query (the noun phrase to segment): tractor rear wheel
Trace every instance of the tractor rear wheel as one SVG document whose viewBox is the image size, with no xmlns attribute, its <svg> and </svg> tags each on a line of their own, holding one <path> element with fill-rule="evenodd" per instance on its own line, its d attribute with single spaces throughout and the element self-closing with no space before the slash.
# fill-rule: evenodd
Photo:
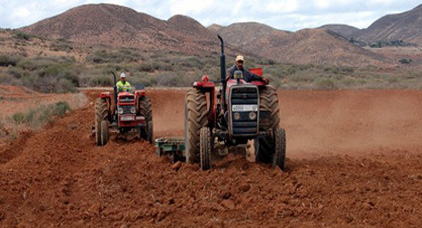
<svg viewBox="0 0 422 228">
<path fill-rule="evenodd" d="M 279 106 L 277 93 L 275 88 L 271 86 L 265 86 L 267 87 L 261 89 L 260 92 L 260 112 L 264 112 L 267 114 L 268 118 L 264 121 L 260 122 L 260 129 L 264 131 L 266 131 L 270 129 L 277 129 L 279 126 L 280 121 L 279 110 Z"/>
<path fill-rule="evenodd" d="M 211 157 L 212 149 L 210 129 L 207 127 L 202 127 L 200 131 L 200 162 L 201 168 L 202 170 L 206 170 L 210 169 L 212 165 L 211 161 Z"/>
<path fill-rule="evenodd" d="M 185 140 L 186 162 L 189 163 L 195 163 L 199 162 L 200 158 L 200 132 L 202 127 L 206 127 L 208 124 L 208 114 L 207 105 L 206 94 L 200 90 L 193 88 L 188 91 L 185 97 Z"/>
<path fill-rule="evenodd" d="M 275 151 L 273 159 L 273 167 L 277 166 L 281 167 L 279 168 L 284 171 L 285 166 L 286 152 L 286 134 L 284 129 L 282 128 L 278 129 L 277 129 L 274 134 L 275 144 Z"/>
<path fill-rule="evenodd" d="M 98 98 L 95 102 L 95 137 L 97 145 L 100 146 L 105 145 L 103 142 L 101 135 L 102 135 L 102 121 L 108 121 L 108 112 L 109 114 L 107 103 L 105 99 Z"/>
<path fill-rule="evenodd" d="M 141 129 L 141 133 L 140 135 L 143 139 L 147 140 L 152 144 L 153 135 L 152 134 L 153 130 L 152 121 L 152 106 L 149 97 L 145 96 L 144 96 L 140 98 L 138 105 L 138 109 L 139 115 L 143 116 L 145 118 L 146 124 L 145 128 Z"/>
<path fill-rule="evenodd" d="M 275 87 L 267 86 L 260 90 L 260 111 L 263 116 L 265 113 L 265 118 L 260 118 L 260 130 L 268 133 L 266 137 L 259 140 L 259 148 L 255 151 L 258 153 L 256 157 L 257 161 L 266 163 L 270 163 L 273 161 L 273 157 L 275 153 L 275 143 L 273 134 L 279 127 L 280 120 L 279 113 L 279 109 L 278 98 Z"/>
</svg>

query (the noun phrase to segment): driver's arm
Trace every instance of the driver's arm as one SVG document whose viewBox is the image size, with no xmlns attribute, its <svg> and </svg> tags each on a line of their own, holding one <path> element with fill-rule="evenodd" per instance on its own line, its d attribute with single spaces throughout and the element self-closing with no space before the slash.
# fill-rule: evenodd
<svg viewBox="0 0 422 228">
<path fill-rule="evenodd" d="M 249 75 L 248 76 L 248 80 L 251 81 L 261 81 L 267 84 L 269 83 L 269 80 L 265 77 L 260 76 L 250 72 L 248 71 L 249 70 L 245 71 L 245 74 Z"/>
</svg>

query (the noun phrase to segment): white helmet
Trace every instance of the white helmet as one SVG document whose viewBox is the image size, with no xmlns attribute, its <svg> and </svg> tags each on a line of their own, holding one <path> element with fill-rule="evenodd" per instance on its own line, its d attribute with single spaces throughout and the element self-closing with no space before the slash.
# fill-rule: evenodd
<svg viewBox="0 0 422 228">
<path fill-rule="evenodd" d="M 125 78 L 126 76 L 126 75 L 123 71 L 120 76 L 120 78 Z"/>
</svg>

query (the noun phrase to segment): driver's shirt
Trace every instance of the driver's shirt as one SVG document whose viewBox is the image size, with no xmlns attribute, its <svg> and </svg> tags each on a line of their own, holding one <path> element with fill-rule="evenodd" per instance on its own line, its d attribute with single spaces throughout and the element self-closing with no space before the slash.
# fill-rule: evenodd
<svg viewBox="0 0 422 228">
<path fill-rule="evenodd" d="M 120 81 L 116 83 L 118 93 L 119 92 L 131 92 L 132 90 L 130 83 L 126 81 L 125 82 L 121 81 Z"/>
<path fill-rule="evenodd" d="M 262 77 L 259 76 L 255 74 L 249 72 L 247 69 L 243 68 L 244 69 L 238 69 L 235 63 L 233 66 L 227 69 L 227 72 L 230 77 L 230 79 L 233 79 L 234 71 L 238 70 L 242 71 L 243 75 L 243 79 L 247 82 L 253 81 L 256 80 L 261 81 L 263 80 Z"/>
</svg>

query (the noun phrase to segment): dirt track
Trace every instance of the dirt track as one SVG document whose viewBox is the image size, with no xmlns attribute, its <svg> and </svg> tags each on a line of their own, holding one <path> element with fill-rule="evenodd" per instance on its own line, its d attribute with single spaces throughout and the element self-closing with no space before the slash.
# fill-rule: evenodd
<svg viewBox="0 0 422 228">
<path fill-rule="evenodd" d="M 324 226 L 347 227 L 419 227 L 422 222 L 422 193 L 422 142 L 419 138 L 422 134 L 422 92 L 416 91 L 280 91 L 282 124 L 287 130 L 288 150 L 287 173 L 264 165 L 247 162 L 238 155 L 232 155 L 215 165 L 213 170 L 205 172 L 198 170 L 198 166 L 184 164 L 179 171 L 172 170 L 168 159 L 155 157 L 155 149 L 146 142 L 125 142 L 113 140 L 105 147 L 97 147 L 88 135 L 93 115 L 92 106 L 78 110 L 61 119 L 41 133 L 21 137 L 13 144 L 0 148 L 0 227 L 51 227 L 63 226 L 70 227 L 260 227 L 317 227 Z M 184 91 L 150 91 L 153 104 L 155 132 L 157 136 L 183 135 L 183 101 Z"/>
</svg>

